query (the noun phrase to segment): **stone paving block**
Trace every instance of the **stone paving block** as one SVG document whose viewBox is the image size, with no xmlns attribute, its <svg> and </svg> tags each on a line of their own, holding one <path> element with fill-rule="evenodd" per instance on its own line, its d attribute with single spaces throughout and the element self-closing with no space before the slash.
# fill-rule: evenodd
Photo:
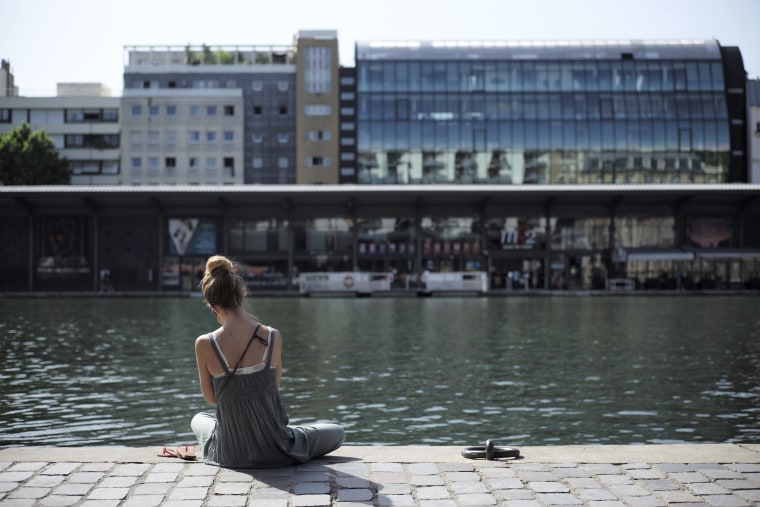
<svg viewBox="0 0 760 507">
<path fill-rule="evenodd" d="M 214 476 L 207 476 L 202 475 L 198 476 L 186 476 L 178 483 L 177 487 L 180 488 L 209 487 L 214 481 Z"/>
<path fill-rule="evenodd" d="M 304 507 L 327 506 L 331 505 L 331 500 L 330 495 L 297 495 L 292 497 L 291 501 L 293 507 Z"/>
<path fill-rule="evenodd" d="M 36 487 L 46 487 L 51 488 L 56 486 L 60 484 L 66 477 L 62 475 L 39 475 L 25 482 L 25 486 Z"/>
<path fill-rule="evenodd" d="M 524 483 L 520 479 L 514 478 L 489 478 L 485 481 L 488 485 L 488 486 L 495 490 L 512 489 L 519 489 L 524 487 Z"/>
<path fill-rule="evenodd" d="M 449 489 L 457 495 L 472 494 L 488 493 L 489 491 L 485 484 L 481 482 L 468 481 L 464 482 L 454 482 L 449 485 Z"/>
<path fill-rule="evenodd" d="M 444 485 L 444 481 L 443 477 L 436 475 L 414 475 L 410 478 L 409 482 L 414 485 L 419 486 L 439 486 Z"/>
<path fill-rule="evenodd" d="M 735 463 L 731 464 L 726 464 L 725 466 L 730 469 L 734 470 L 738 472 L 753 473 L 760 473 L 760 464 L 750 463 Z"/>
<path fill-rule="evenodd" d="M 101 481 L 98 485 L 99 488 L 128 488 L 134 485 L 137 481 L 137 477 L 133 476 L 116 476 L 112 477 L 107 477 Z"/>
<path fill-rule="evenodd" d="M 620 465 L 620 467 L 625 470 L 637 470 L 650 469 L 653 467 L 648 463 L 627 463 Z"/>
<path fill-rule="evenodd" d="M 68 495 L 81 496 L 87 494 L 92 488 L 94 484 L 86 483 L 63 483 L 52 491 L 55 495 Z"/>
<path fill-rule="evenodd" d="M 184 471 L 184 476 L 215 476 L 219 471 L 219 467 L 203 464 L 205 463 L 198 463 L 188 467 Z"/>
<path fill-rule="evenodd" d="M 163 495 L 140 495 L 129 497 L 121 506 L 128 507 L 157 507 L 162 504 L 163 499 Z"/>
<path fill-rule="evenodd" d="M 13 464 L 13 462 L 7 461 L 0 461 L 0 471 L 4 470 L 5 469 Z"/>
<path fill-rule="evenodd" d="M 169 500 L 204 500 L 208 492 L 208 488 L 204 487 L 179 487 L 170 494 Z"/>
<path fill-rule="evenodd" d="M 536 500 L 526 499 L 519 499 L 517 500 L 511 500 L 504 503 L 505 506 L 514 507 L 543 507 L 543 505 Z"/>
<path fill-rule="evenodd" d="M 341 476 L 336 476 L 336 484 L 342 488 L 366 488 L 364 489 L 370 488 L 372 483 L 369 480 L 357 477 Z"/>
<path fill-rule="evenodd" d="M 92 463 L 84 463 L 79 470 L 79 472 L 104 472 L 109 470 L 113 467 L 114 463 L 102 462 L 94 462 Z"/>
<path fill-rule="evenodd" d="M 105 474 L 101 472 L 78 472 L 70 475 L 67 482 L 72 483 L 77 483 L 94 484 L 98 482 Z"/>
<path fill-rule="evenodd" d="M 661 471 L 656 469 L 648 468 L 646 469 L 633 469 L 627 470 L 627 474 L 631 477 L 638 479 L 660 479 L 665 477 L 665 474 Z"/>
<path fill-rule="evenodd" d="M 296 495 L 305 495 L 330 494 L 330 484 L 326 482 L 305 482 L 303 483 L 299 483 L 294 486 L 293 493 Z"/>
<path fill-rule="evenodd" d="M 645 496 L 643 497 L 626 497 L 622 499 L 622 502 L 629 507 L 666 507 L 668 504 L 661 499 L 655 496 Z M 682 504 L 676 504 L 680 507 L 705 507 L 705 503 L 701 502 L 695 505 L 690 503 Z"/>
<path fill-rule="evenodd" d="M 597 489 L 601 488 L 601 484 L 595 479 L 591 478 L 568 478 L 564 480 L 571 488 L 582 489 Z"/>
<path fill-rule="evenodd" d="M 616 500 L 617 497 L 611 493 L 607 490 L 603 489 L 580 489 L 577 493 L 578 498 L 586 502 L 599 501 Z"/>
<path fill-rule="evenodd" d="M 536 496 L 537 500 L 545 504 L 550 505 L 578 505 L 582 504 L 581 500 L 580 500 L 573 495 L 568 493 L 538 493 Z"/>
<path fill-rule="evenodd" d="M 442 472 L 465 472 L 474 471 L 474 467 L 472 465 L 463 463 L 439 463 L 438 466 Z"/>
<path fill-rule="evenodd" d="M 563 484 L 559 482 L 553 481 L 541 481 L 539 482 L 529 482 L 528 485 L 529 488 L 539 493 L 565 493 L 569 492 L 568 487 Z"/>
<path fill-rule="evenodd" d="M 5 493 L 11 491 L 19 486 L 21 484 L 18 482 L 0 482 L 0 493 Z"/>
<path fill-rule="evenodd" d="M 216 475 L 218 481 L 223 482 L 250 482 L 252 478 L 252 475 L 246 472 L 228 469 L 220 469 Z"/>
<path fill-rule="evenodd" d="M 545 464 L 541 463 L 516 463 L 511 467 L 516 471 L 525 471 L 546 472 L 550 472 L 551 470 L 549 466 Z"/>
<path fill-rule="evenodd" d="M 353 502 L 357 502 L 368 501 L 372 500 L 374 495 L 372 491 L 368 489 L 348 489 L 344 490 L 338 490 L 337 501 Z"/>
<path fill-rule="evenodd" d="M 687 491 L 678 490 L 676 491 L 665 491 L 657 492 L 657 496 L 666 502 L 671 503 L 701 502 L 701 497 L 693 495 Z"/>
<path fill-rule="evenodd" d="M 419 499 L 425 499 L 430 500 L 451 498 L 447 488 L 440 486 L 432 486 L 430 487 L 422 487 L 416 488 L 416 497 Z"/>
<path fill-rule="evenodd" d="M 610 464 L 586 464 L 581 467 L 594 475 L 614 475 L 623 474 L 622 470 L 618 467 L 614 465 Z"/>
<path fill-rule="evenodd" d="M 68 475 L 79 467 L 82 463 L 74 462 L 62 462 L 52 464 L 40 472 L 43 475 Z"/>
<path fill-rule="evenodd" d="M 380 473 L 375 473 L 370 476 L 370 480 L 378 484 L 393 483 L 406 483 L 408 479 L 405 473 L 393 472 L 378 472 Z"/>
<path fill-rule="evenodd" d="M 445 473 L 445 477 L 448 481 L 457 482 L 478 481 L 482 480 L 480 474 L 473 472 L 451 472 Z"/>
<path fill-rule="evenodd" d="M 249 507 L 288 507 L 288 499 L 252 499 L 248 504 Z"/>
<path fill-rule="evenodd" d="M 131 476 L 138 477 L 142 475 L 150 468 L 150 464 L 138 463 L 132 463 L 128 464 L 124 464 L 118 465 L 111 470 L 110 475 L 115 476 Z"/>
<path fill-rule="evenodd" d="M 525 482 L 546 482 L 555 481 L 560 478 L 551 472 L 539 471 L 518 471 L 517 476 Z"/>
<path fill-rule="evenodd" d="M 289 498 L 289 490 L 285 490 L 277 488 L 269 487 L 263 488 L 258 488 L 251 492 L 250 495 L 252 498 L 259 499 L 276 499 Z"/>
<path fill-rule="evenodd" d="M 178 472 L 151 472 L 145 477 L 144 481 L 145 483 L 166 482 L 175 482 L 178 477 Z"/>
<path fill-rule="evenodd" d="M 388 495 L 411 495 L 411 485 L 407 483 L 393 483 L 389 484 L 377 485 L 377 489 L 379 494 Z"/>
<path fill-rule="evenodd" d="M 218 495 L 247 495 L 251 488 L 251 484 L 246 482 L 218 482 L 214 487 L 214 493 Z"/>
<path fill-rule="evenodd" d="M 91 491 L 87 496 L 87 500 L 122 500 L 127 496 L 129 492 L 129 488 L 96 488 Z"/>
<path fill-rule="evenodd" d="M 632 497 L 647 496 L 651 495 L 651 492 L 644 488 L 636 485 L 630 484 L 621 484 L 617 485 L 612 485 L 608 488 L 611 492 L 619 497 Z"/>
<path fill-rule="evenodd" d="M 203 500 L 169 500 L 160 505 L 163 507 L 202 507 L 203 503 Z"/>
<path fill-rule="evenodd" d="M 118 500 L 85 500 L 81 505 L 81 507 L 118 507 L 122 501 Z M 182 506 L 185 507 L 191 507 L 189 506 Z"/>
<path fill-rule="evenodd" d="M 709 482 L 709 479 L 704 475 L 700 473 L 696 472 L 677 472 L 668 474 L 673 479 L 682 483 L 686 484 L 698 482 Z"/>
<path fill-rule="evenodd" d="M 170 462 L 165 463 L 159 463 L 154 465 L 150 470 L 151 473 L 178 473 L 182 471 L 185 466 L 185 463 Z"/>
<path fill-rule="evenodd" d="M 714 495 L 731 494 L 731 491 L 730 491 L 716 483 L 692 483 L 685 486 L 696 495 Z"/>
<path fill-rule="evenodd" d="M 516 473 L 513 469 L 507 468 L 486 468 L 484 469 L 475 470 L 477 471 L 481 477 L 517 477 Z"/>
<path fill-rule="evenodd" d="M 207 501 L 206 505 L 210 506 L 219 507 L 242 507 L 246 505 L 247 501 L 247 497 L 240 495 L 212 495 Z"/>
<path fill-rule="evenodd" d="M 651 491 L 662 491 L 675 490 L 680 489 L 680 486 L 673 481 L 666 479 L 645 479 L 636 481 L 636 483 L 647 489 Z"/>
<path fill-rule="evenodd" d="M 492 505 L 497 505 L 497 500 L 493 495 L 489 494 L 482 493 L 480 494 L 469 494 L 457 495 L 457 503 L 461 506 L 472 506 L 476 507 Z"/>
<path fill-rule="evenodd" d="M 557 477 L 562 478 L 588 478 L 592 476 L 587 470 L 580 468 L 555 468 L 554 473 Z"/>
<path fill-rule="evenodd" d="M 326 472 L 311 471 L 297 474 L 297 478 L 299 482 L 326 482 L 330 480 L 330 475 Z"/>
<path fill-rule="evenodd" d="M 144 483 L 136 486 L 133 490 L 133 495 L 163 495 L 167 494 L 174 485 L 173 483 Z"/>
<path fill-rule="evenodd" d="M 33 487 L 28 487 L 22 486 L 9 493 L 8 498 L 13 499 L 39 499 L 43 497 L 48 494 L 51 490 L 51 488 Z"/>
<path fill-rule="evenodd" d="M 756 489 L 759 487 L 758 484 L 752 481 L 741 479 L 728 479 L 726 480 L 717 480 L 716 483 L 725 488 L 732 490 L 739 490 Z"/>
<path fill-rule="evenodd" d="M 82 497 L 77 496 L 57 495 L 50 495 L 40 499 L 39 504 L 40 506 L 49 507 L 59 507 L 75 505 L 80 501 Z"/>
<path fill-rule="evenodd" d="M 723 468 L 721 469 L 704 469 L 700 470 L 701 473 L 714 480 L 721 479 L 740 479 L 744 478 L 742 474 L 733 470 Z"/>
<path fill-rule="evenodd" d="M 633 482 L 629 476 L 625 475 L 598 475 L 597 478 L 602 484 L 608 485 L 617 485 L 632 484 Z"/>
<path fill-rule="evenodd" d="M 663 463 L 658 463 L 653 465 L 654 467 L 667 473 L 684 472 L 689 472 L 694 470 L 691 467 L 685 464 Z"/>
<path fill-rule="evenodd" d="M 704 496 L 702 497 L 708 504 L 719 507 L 750 507 L 751 504 L 739 497 L 732 495 L 711 495 L 709 496 Z"/>
<path fill-rule="evenodd" d="M 745 490 L 735 491 L 735 495 L 745 499 L 749 501 L 754 504 L 760 505 L 760 489 L 754 489 L 752 490 Z"/>
<path fill-rule="evenodd" d="M 409 473 L 413 475 L 437 475 L 439 472 L 438 468 L 435 464 L 431 463 L 413 463 L 408 466 Z"/>
<path fill-rule="evenodd" d="M 34 475 L 34 471 L 25 471 L 9 472 L 0 472 L 0 482 L 7 482 L 9 483 L 16 482 L 20 483 L 28 479 Z"/>
<path fill-rule="evenodd" d="M 7 468 L 7 471 L 10 472 L 37 471 L 39 470 L 48 464 L 47 462 L 19 462 L 14 464 Z"/>
<path fill-rule="evenodd" d="M 415 505 L 415 499 L 410 495 L 403 495 L 378 495 L 377 504 L 380 506 L 402 506 Z"/>
<path fill-rule="evenodd" d="M 420 507 L 458 507 L 457 503 L 452 500 L 423 500 L 419 502 L 418 501 L 417 506 Z M 338 504 L 342 506 L 344 504 Z"/>
</svg>

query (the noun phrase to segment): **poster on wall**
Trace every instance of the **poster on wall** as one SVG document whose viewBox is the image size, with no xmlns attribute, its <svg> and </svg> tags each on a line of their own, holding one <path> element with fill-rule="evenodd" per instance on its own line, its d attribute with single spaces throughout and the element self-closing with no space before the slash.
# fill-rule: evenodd
<svg viewBox="0 0 760 507">
<path fill-rule="evenodd" d="M 733 225 L 731 217 L 693 217 L 686 220 L 686 233 L 687 241 L 694 246 L 704 248 L 709 248 L 730 247 L 732 243 L 733 231 Z"/>
<path fill-rule="evenodd" d="M 86 257 L 84 225 L 84 219 L 77 217 L 50 217 L 45 219 L 43 237 L 44 237 L 43 252 L 38 264 L 37 271 L 42 278 L 54 277 L 66 277 L 90 274 L 91 267 Z"/>
<path fill-rule="evenodd" d="M 215 221 L 195 218 L 177 218 L 168 220 L 169 244 L 169 255 L 212 255 L 216 253 L 217 249 L 216 243 L 217 233 Z"/>
</svg>

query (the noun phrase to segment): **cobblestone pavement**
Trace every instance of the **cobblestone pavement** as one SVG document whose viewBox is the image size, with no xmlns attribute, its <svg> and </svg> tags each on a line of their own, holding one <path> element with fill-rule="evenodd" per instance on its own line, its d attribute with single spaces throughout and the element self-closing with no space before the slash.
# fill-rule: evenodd
<svg viewBox="0 0 760 507">
<path fill-rule="evenodd" d="M 459 448 L 397 447 L 387 452 L 369 447 L 344 447 L 337 454 L 302 465 L 269 470 L 232 470 L 169 458 L 156 458 L 154 448 L 121 453 L 122 448 L 72 449 L 50 451 L 26 448 L 0 450 L 0 506 L 62 506 L 66 505 L 103 506 L 264 506 L 268 507 L 345 506 L 543 506 L 575 505 L 648 507 L 669 505 L 742 506 L 760 505 L 760 446 L 734 448 L 723 446 L 632 446 L 635 452 L 626 453 L 623 446 L 617 455 L 634 457 L 651 456 L 649 461 L 629 461 L 599 452 L 574 453 L 563 448 L 543 448 L 533 460 L 528 449 L 523 450 L 524 460 L 467 460 L 458 455 Z M 561 457 L 582 459 L 568 462 Z"/>
</svg>

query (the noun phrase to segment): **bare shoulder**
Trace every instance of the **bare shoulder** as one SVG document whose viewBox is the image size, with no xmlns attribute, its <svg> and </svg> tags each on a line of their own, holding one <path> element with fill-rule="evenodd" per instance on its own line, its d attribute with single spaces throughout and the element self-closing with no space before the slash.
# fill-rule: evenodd
<svg viewBox="0 0 760 507">
<path fill-rule="evenodd" d="M 195 348 L 197 349 L 202 348 L 208 346 L 210 346 L 210 341 L 209 336 L 207 333 L 201 335 L 196 338 L 195 343 Z"/>
</svg>

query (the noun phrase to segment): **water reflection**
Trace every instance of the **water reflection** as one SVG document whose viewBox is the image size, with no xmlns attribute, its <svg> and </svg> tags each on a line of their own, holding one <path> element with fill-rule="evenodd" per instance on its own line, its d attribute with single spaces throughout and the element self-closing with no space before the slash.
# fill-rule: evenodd
<svg viewBox="0 0 760 507">
<path fill-rule="evenodd" d="M 491 437 L 507 445 L 690 442 L 760 442 L 758 421 L 760 390 L 760 320 L 756 313 L 756 299 L 750 297 L 594 298 L 268 299 L 251 299 L 250 310 L 280 328 L 285 340 L 283 394 L 292 422 L 333 421 L 346 425 L 350 442 L 358 444 L 474 444 Z M 0 311 L 0 348 L 4 359 L 0 374 L 0 445 L 157 445 L 190 441 L 189 418 L 205 407 L 198 388 L 193 353 L 193 339 L 216 324 L 199 299 L 105 299 L 95 300 L 5 300 Z"/>
</svg>

